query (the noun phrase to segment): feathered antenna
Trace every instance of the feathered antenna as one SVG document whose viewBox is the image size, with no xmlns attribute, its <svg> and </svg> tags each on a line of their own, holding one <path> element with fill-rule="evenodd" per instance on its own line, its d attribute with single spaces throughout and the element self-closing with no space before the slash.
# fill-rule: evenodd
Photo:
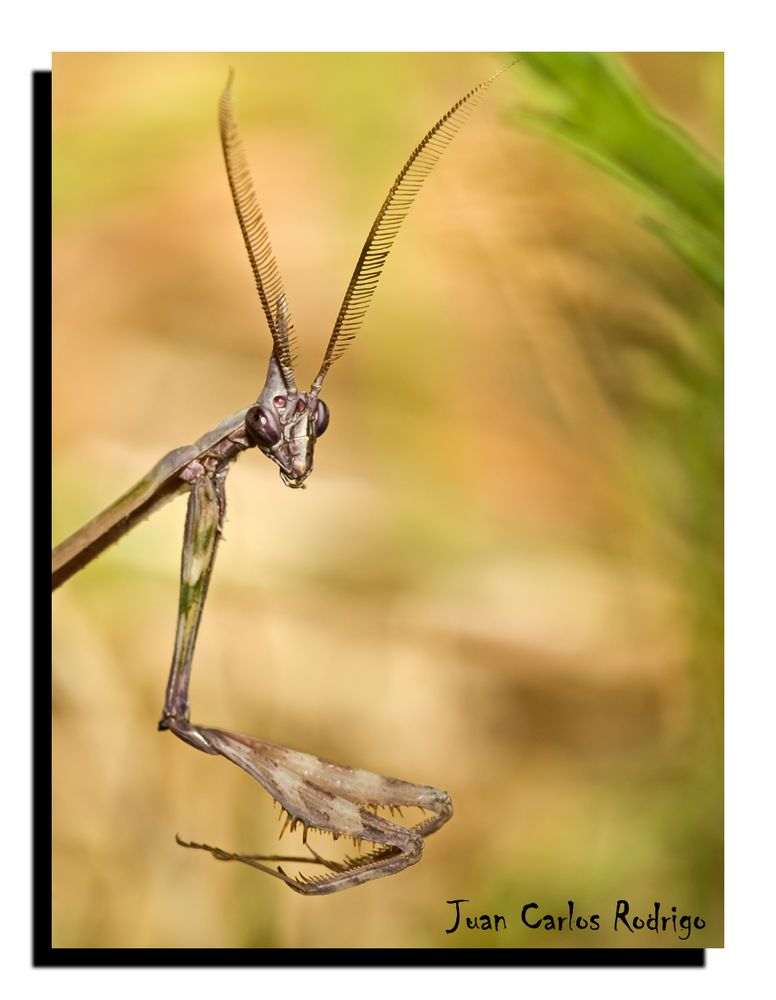
<svg viewBox="0 0 776 1000">
<path fill-rule="evenodd" d="M 328 344 L 320 370 L 312 385 L 312 392 L 318 392 L 331 365 L 340 358 L 356 335 L 363 321 L 396 236 L 427 176 L 491 83 L 514 64 L 516 60 L 476 86 L 455 103 L 429 131 L 414 150 L 398 175 L 379 211 L 365 242 L 348 286 Z"/>
<path fill-rule="evenodd" d="M 289 391 L 296 392 L 292 351 L 294 345 L 293 328 L 287 309 L 287 303 L 279 270 L 273 253 L 266 225 L 255 192 L 247 159 L 234 116 L 232 90 L 234 71 L 230 69 L 227 84 L 219 103 L 219 126 L 226 168 L 233 201 L 264 313 L 274 342 L 274 352 Z M 280 324 L 276 320 L 281 308 L 286 322 Z"/>
</svg>

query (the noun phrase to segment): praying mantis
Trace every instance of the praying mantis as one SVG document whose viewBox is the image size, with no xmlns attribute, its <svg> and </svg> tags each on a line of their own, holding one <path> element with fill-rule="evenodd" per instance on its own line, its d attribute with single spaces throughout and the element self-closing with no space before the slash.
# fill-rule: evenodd
<svg viewBox="0 0 776 1000">
<path fill-rule="evenodd" d="M 219 132 L 232 199 L 272 344 L 265 381 L 254 403 L 234 413 L 194 443 L 171 451 L 123 496 L 52 550 L 52 590 L 60 585 L 174 496 L 189 491 L 183 542 L 178 615 L 173 655 L 159 727 L 202 752 L 225 757 L 250 774 L 272 797 L 286 814 L 284 828 L 301 826 L 307 854 L 299 857 L 234 853 L 175 837 L 180 845 L 209 852 L 215 859 L 239 861 L 269 874 L 303 895 L 320 895 L 336 892 L 401 871 L 421 859 L 425 839 L 449 821 L 453 810 L 449 794 L 443 790 L 380 775 L 272 744 L 237 732 L 195 724 L 190 719 L 189 689 L 195 644 L 225 518 L 226 506 L 225 480 L 232 465 L 243 452 L 255 447 L 277 465 L 282 483 L 292 489 L 304 488 L 313 469 L 315 444 L 329 426 L 329 408 L 319 395 L 326 375 L 358 333 L 397 234 L 429 172 L 500 70 L 462 96 L 423 137 L 399 172 L 371 226 L 348 285 L 319 369 L 308 391 L 299 391 L 294 373 L 295 341 L 288 303 L 236 123 L 231 72 L 219 103 Z M 338 861 L 326 859 L 306 841 L 310 829 L 373 845 L 363 855 Z M 409 828 L 393 820 L 394 813 L 406 805 L 421 808 L 424 818 Z M 288 875 L 280 862 L 309 863 L 324 870 L 320 875 Z M 380 808 L 390 811 L 391 820 L 378 813 Z"/>
</svg>

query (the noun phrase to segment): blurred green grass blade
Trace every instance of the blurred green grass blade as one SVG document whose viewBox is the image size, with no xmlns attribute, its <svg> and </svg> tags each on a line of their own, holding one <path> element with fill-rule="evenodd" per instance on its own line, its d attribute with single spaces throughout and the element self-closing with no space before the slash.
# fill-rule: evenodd
<svg viewBox="0 0 776 1000">
<path fill-rule="evenodd" d="M 671 248 L 678 257 L 700 277 L 720 299 L 724 296 L 724 260 L 721 246 L 717 249 L 692 230 L 668 226 L 652 218 L 647 218 L 642 221 L 645 228 L 659 237 Z"/>
<path fill-rule="evenodd" d="M 521 126 L 550 134 L 574 146 L 576 150 L 642 194 L 663 213 L 668 212 L 676 227 L 655 226 L 654 230 L 715 292 L 722 292 L 722 248 L 724 217 L 724 189 L 721 168 L 688 136 L 658 113 L 637 85 L 611 56 L 592 53 L 523 53 L 521 61 L 534 73 L 538 86 L 537 94 L 545 106 L 538 109 L 520 109 L 515 118 Z"/>
</svg>

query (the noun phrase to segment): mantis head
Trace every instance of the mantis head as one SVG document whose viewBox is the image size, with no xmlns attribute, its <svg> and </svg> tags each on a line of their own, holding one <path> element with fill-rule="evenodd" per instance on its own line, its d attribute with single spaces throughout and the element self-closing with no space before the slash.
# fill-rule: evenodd
<svg viewBox="0 0 776 1000">
<path fill-rule="evenodd" d="M 333 363 L 340 358 L 357 333 L 367 311 L 395 237 L 425 179 L 472 108 L 501 70 L 469 91 L 444 114 L 416 146 L 391 187 L 371 227 L 349 283 L 325 351 L 323 362 L 309 392 L 297 391 L 293 369 L 294 339 L 285 293 L 234 116 L 231 72 L 219 106 L 219 128 L 230 190 L 263 311 L 274 343 L 266 382 L 255 404 L 246 412 L 245 429 L 248 440 L 279 466 L 282 482 L 292 488 L 301 488 L 312 470 L 315 440 L 323 434 L 329 424 L 329 408 L 317 397 L 324 379 Z"/>
<path fill-rule="evenodd" d="M 318 398 L 317 391 L 298 392 L 295 385 L 288 386 L 273 351 L 270 360 L 265 384 L 255 404 L 248 409 L 245 420 L 245 428 L 248 439 L 279 466 L 281 481 L 291 488 L 304 488 L 305 481 L 313 469 L 314 448 L 316 440 L 325 432 L 329 423 L 329 411 L 326 404 Z"/>
</svg>

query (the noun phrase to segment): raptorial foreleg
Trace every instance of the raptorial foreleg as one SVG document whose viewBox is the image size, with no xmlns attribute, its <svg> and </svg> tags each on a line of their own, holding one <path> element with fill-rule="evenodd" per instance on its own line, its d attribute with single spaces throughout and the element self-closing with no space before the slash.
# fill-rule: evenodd
<svg viewBox="0 0 776 1000">
<path fill-rule="evenodd" d="M 193 656 L 200 622 L 226 510 L 224 482 L 228 466 L 213 474 L 198 463 L 193 463 L 190 469 L 191 489 L 184 532 L 178 617 L 173 657 L 159 730 L 167 729 L 196 748 L 208 753 L 216 753 L 189 720 L 190 705 L 189 692 Z"/>
</svg>

